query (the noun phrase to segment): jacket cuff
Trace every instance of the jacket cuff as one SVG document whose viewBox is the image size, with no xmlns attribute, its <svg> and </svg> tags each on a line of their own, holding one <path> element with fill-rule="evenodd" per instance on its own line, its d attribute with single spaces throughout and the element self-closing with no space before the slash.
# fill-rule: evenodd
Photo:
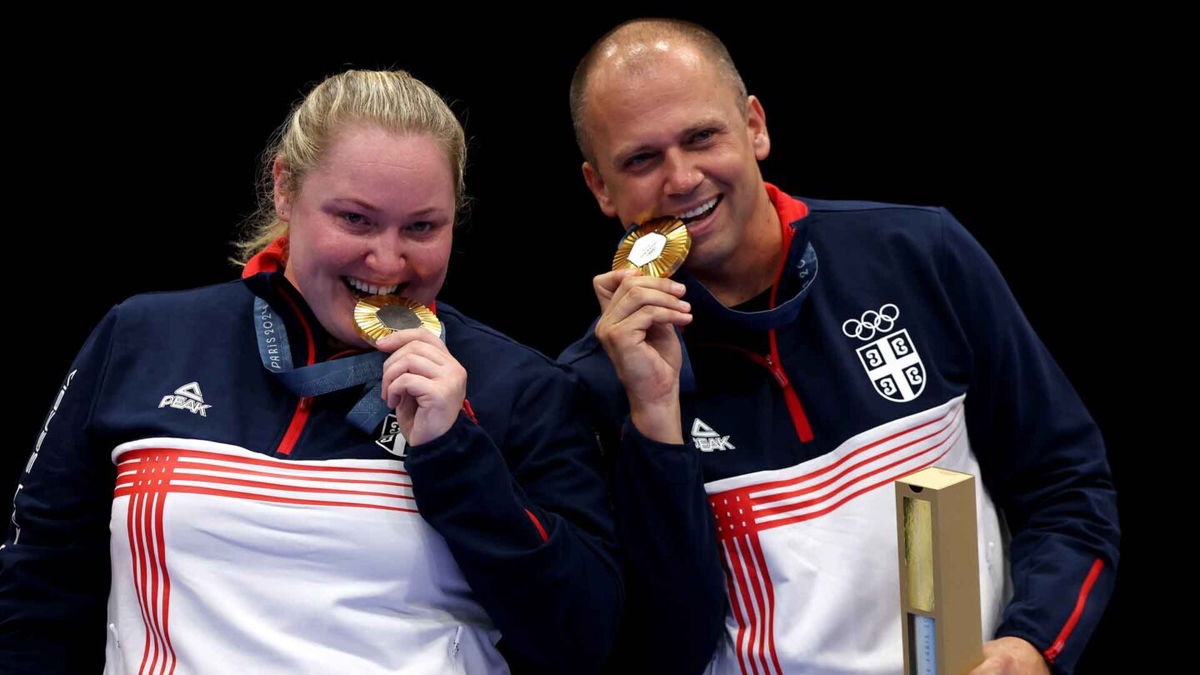
<svg viewBox="0 0 1200 675">
<path fill-rule="evenodd" d="M 693 446 L 689 443 L 679 444 L 665 443 L 649 439 L 640 432 L 629 417 L 626 417 L 621 429 L 620 454 L 624 461 L 640 467 L 667 482 L 683 484 L 692 483 L 699 479 L 701 467 Z"/>
<path fill-rule="evenodd" d="M 1032 644 L 1050 665 L 1052 672 L 1061 675 L 1073 673 L 1090 637 L 1100 620 L 1111 593 L 1115 574 L 1101 559 L 1096 557 L 1076 584 L 1062 585 L 1062 591 L 1051 598 L 1046 594 L 1041 596 L 1053 604 L 1035 605 L 1031 602 L 1013 601 L 1006 610 L 1004 620 L 996 632 L 996 637 L 1011 636 L 1021 638 Z"/>
<path fill-rule="evenodd" d="M 428 462 L 461 461 L 461 458 L 470 452 L 473 445 L 473 435 L 478 434 L 487 435 L 465 412 L 460 410 L 454 423 L 444 434 L 423 444 L 408 446 L 406 465 L 414 463 L 423 464 Z M 495 447 L 490 442 L 486 446 Z"/>
</svg>

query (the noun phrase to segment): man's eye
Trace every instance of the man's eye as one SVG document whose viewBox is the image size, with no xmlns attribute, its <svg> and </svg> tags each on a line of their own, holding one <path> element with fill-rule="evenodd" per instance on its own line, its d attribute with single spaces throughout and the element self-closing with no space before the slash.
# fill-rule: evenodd
<svg viewBox="0 0 1200 675">
<path fill-rule="evenodd" d="M 712 139 L 716 134 L 715 130 L 707 129 L 696 133 L 692 136 L 691 141 L 694 144 L 704 143 L 705 142 Z"/>
<path fill-rule="evenodd" d="M 630 157 L 624 162 L 625 168 L 636 168 L 644 165 L 652 159 L 653 155 L 650 153 L 641 153 Z"/>
</svg>

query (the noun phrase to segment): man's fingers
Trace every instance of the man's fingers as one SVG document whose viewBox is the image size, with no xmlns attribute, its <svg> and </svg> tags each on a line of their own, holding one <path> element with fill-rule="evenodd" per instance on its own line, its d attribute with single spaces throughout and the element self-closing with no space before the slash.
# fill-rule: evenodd
<svg viewBox="0 0 1200 675">
<path fill-rule="evenodd" d="M 598 297 L 603 296 L 609 299 L 614 294 L 621 283 L 627 277 L 639 275 L 640 271 L 636 269 L 622 269 L 608 272 L 598 275 L 593 278 L 593 285 Z"/>
<path fill-rule="evenodd" d="M 595 277 L 593 281 L 594 287 L 603 313 L 614 302 L 620 302 L 625 295 L 638 288 L 651 288 L 676 297 L 682 297 L 687 289 L 681 284 L 669 279 L 644 276 L 637 269 L 626 269 L 606 273 Z"/>
<path fill-rule="evenodd" d="M 629 346 L 645 341 L 645 335 L 656 326 L 674 325 L 679 326 L 690 324 L 694 316 L 686 312 L 658 306 L 643 306 L 622 320 L 613 324 L 607 328 L 607 335 L 617 346 Z"/>
<path fill-rule="evenodd" d="M 1042 656 L 1034 646 L 1023 639 L 1009 636 L 985 642 L 983 648 L 984 662 L 971 671 L 968 675 L 1049 675 L 1049 668 Z"/>
<path fill-rule="evenodd" d="M 602 322 L 613 323 L 619 323 L 644 307 L 659 307 L 685 313 L 690 312 L 691 304 L 664 290 L 664 284 L 632 285 L 627 288 L 623 286 L 621 291 L 614 298 L 602 318 Z"/>
</svg>

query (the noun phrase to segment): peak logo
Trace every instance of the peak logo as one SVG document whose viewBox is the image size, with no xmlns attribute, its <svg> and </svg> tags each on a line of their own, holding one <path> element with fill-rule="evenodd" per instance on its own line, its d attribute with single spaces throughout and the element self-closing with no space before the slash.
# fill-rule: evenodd
<svg viewBox="0 0 1200 675">
<path fill-rule="evenodd" d="M 691 435 L 696 448 L 703 452 L 713 452 L 718 450 L 737 449 L 729 440 L 730 436 L 722 436 L 699 418 L 695 418 L 691 430 Z"/>
<path fill-rule="evenodd" d="M 381 428 L 380 435 L 376 442 L 379 446 L 391 454 L 402 458 L 406 458 L 406 440 L 400 430 L 398 422 L 395 414 L 388 414 L 383 423 Z"/>
<path fill-rule="evenodd" d="M 193 381 L 177 388 L 173 394 L 168 394 L 161 399 L 158 408 L 170 407 L 189 411 L 193 414 L 198 414 L 202 417 L 206 417 L 206 410 L 213 406 L 204 403 L 203 396 L 197 381 Z"/>
</svg>

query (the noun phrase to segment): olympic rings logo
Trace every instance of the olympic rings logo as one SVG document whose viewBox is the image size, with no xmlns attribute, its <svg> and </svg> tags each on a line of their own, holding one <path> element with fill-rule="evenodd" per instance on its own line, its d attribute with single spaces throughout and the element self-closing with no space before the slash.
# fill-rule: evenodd
<svg viewBox="0 0 1200 675">
<path fill-rule="evenodd" d="M 865 341 L 871 340 L 877 333 L 886 333 L 892 330 L 900 314 L 898 306 L 891 303 L 886 303 L 878 311 L 870 310 L 865 311 L 859 319 L 850 319 L 843 323 L 842 328 L 843 332 L 847 337 L 856 338 Z"/>
</svg>

